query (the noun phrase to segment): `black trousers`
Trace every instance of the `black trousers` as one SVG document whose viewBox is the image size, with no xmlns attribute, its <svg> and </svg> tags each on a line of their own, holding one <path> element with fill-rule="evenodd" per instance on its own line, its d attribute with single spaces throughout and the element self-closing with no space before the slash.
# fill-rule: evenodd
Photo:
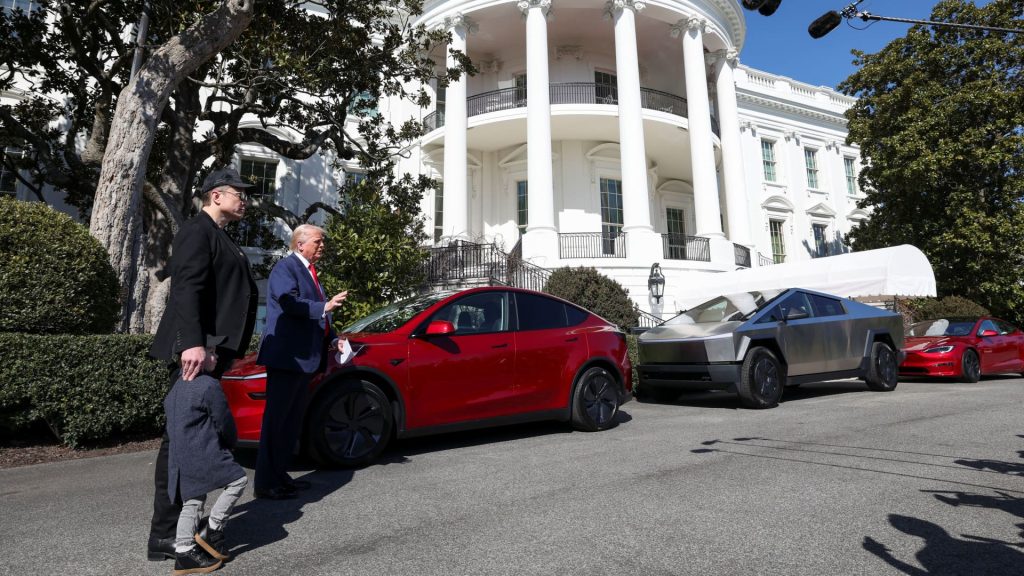
<svg viewBox="0 0 1024 576">
<path fill-rule="evenodd" d="M 151 522 L 150 539 L 175 538 L 177 523 L 183 505 L 180 500 L 172 502 L 168 494 L 168 477 L 169 437 L 165 429 L 155 464 L 154 475 L 154 485 L 153 516 Z M 233 362 L 234 358 L 229 355 L 219 357 L 217 367 L 211 375 L 215 378 L 220 378 Z M 175 364 L 169 367 L 170 382 L 172 387 L 180 376 L 180 365 Z"/>
<path fill-rule="evenodd" d="M 287 472 L 294 450 L 300 438 L 302 419 L 307 402 L 309 383 L 313 374 L 268 368 L 267 379 L 266 402 L 262 424 L 254 481 L 254 490 L 266 490 L 279 487 L 291 480 Z"/>
</svg>

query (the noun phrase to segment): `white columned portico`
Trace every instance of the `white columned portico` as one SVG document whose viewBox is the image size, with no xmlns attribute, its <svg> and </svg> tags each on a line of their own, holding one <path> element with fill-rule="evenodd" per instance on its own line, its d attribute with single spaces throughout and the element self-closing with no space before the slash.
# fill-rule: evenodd
<svg viewBox="0 0 1024 576">
<path fill-rule="evenodd" d="M 702 18 L 692 17 L 680 21 L 672 29 L 673 36 L 682 35 L 683 52 L 690 141 L 696 224 L 696 235 L 708 237 L 713 236 L 723 237 L 714 155 L 713 140 L 703 44 L 703 32 L 708 23 Z"/>
<path fill-rule="evenodd" d="M 453 239 L 466 239 L 469 230 L 468 213 L 467 134 L 468 127 L 467 104 L 467 75 L 462 73 L 459 79 L 450 83 L 446 90 L 444 146 L 443 203 L 443 235 Z M 458 65 L 451 53 L 452 49 L 466 54 L 468 36 L 472 23 L 464 14 L 457 14 L 445 18 L 445 25 L 452 37 L 445 64 L 449 69 Z"/>
<path fill-rule="evenodd" d="M 527 132 L 528 226 L 522 242 L 522 252 L 525 259 L 553 259 L 558 257 L 557 233 L 554 223 L 554 201 L 552 163 L 551 124 L 547 24 L 547 16 L 552 0 L 521 0 L 516 6 L 525 14 L 526 24 L 527 68 Z"/>
<path fill-rule="evenodd" d="M 608 3 L 607 8 L 614 20 L 614 29 L 617 85 L 621 171 L 623 183 L 623 230 L 628 236 L 637 232 L 652 232 L 648 196 L 647 165 L 643 125 L 635 15 L 646 6 L 638 0 L 614 0 Z"/>
<path fill-rule="evenodd" d="M 724 183 L 728 222 L 729 238 L 733 243 L 752 247 L 748 214 L 748 202 L 745 185 L 738 111 L 733 71 L 737 63 L 737 52 L 732 49 L 714 52 L 714 69 L 718 107 Z"/>
</svg>

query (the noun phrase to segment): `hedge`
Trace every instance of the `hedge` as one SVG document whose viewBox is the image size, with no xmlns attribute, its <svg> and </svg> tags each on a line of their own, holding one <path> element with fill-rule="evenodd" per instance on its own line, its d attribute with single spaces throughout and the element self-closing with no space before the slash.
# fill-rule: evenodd
<svg viewBox="0 0 1024 576">
<path fill-rule="evenodd" d="M 0 332 L 20 332 L 36 334 L 102 334 L 111 332 L 120 312 L 118 299 L 119 285 L 107 253 L 86 227 L 41 202 L 26 202 L 0 197 L 0 319 Z"/>
<path fill-rule="evenodd" d="M 563 267 L 553 271 L 545 284 L 544 291 L 583 307 L 626 330 L 637 325 L 639 313 L 636 306 L 628 296 L 628 291 L 616 281 L 602 274 L 592 267 Z"/>
<path fill-rule="evenodd" d="M 72 447 L 109 438 L 122 433 L 159 433 L 165 424 L 162 403 L 169 387 L 167 367 L 163 362 L 148 358 L 146 354 L 152 342 L 152 335 L 33 335 L 0 333 L 0 428 L 9 433 L 17 433 L 43 421 L 62 442 Z"/>
</svg>

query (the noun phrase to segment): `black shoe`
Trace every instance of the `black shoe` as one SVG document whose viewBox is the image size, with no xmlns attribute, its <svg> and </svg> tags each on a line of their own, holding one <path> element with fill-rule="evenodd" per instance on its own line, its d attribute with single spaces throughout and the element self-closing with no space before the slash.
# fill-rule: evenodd
<svg viewBox="0 0 1024 576">
<path fill-rule="evenodd" d="M 176 576 L 188 574 L 208 573 L 218 569 L 222 564 L 221 560 L 211 557 L 205 550 L 198 546 L 195 546 L 186 552 L 176 554 L 174 568 L 172 575 Z"/>
<path fill-rule="evenodd" d="M 284 484 L 285 488 L 293 492 L 307 490 L 313 485 L 309 482 L 304 480 L 291 479 Z"/>
<path fill-rule="evenodd" d="M 163 538 L 158 538 L 151 536 L 148 543 L 147 557 L 149 561 L 175 560 L 175 537 Z"/>
<path fill-rule="evenodd" d="M 225 540 L 224 533 L 222 529 L 215 530 L 209 527 L 208 518 L 203 518 L 194 537 L 196 543 L 204 549 L 208 554 L 214 558 L 225 561 L 229 560 L 228 547 Z"/>
<path fill-rule="evenodd" d="M 290 491 L 283 487 L 274 487 L 276 488 L 262 489 L 258 489 L 254 490 L 254 495 L 256 499 L 279 500 L 294 499 L 296 495 L 295 491 Z"/>
</svg>

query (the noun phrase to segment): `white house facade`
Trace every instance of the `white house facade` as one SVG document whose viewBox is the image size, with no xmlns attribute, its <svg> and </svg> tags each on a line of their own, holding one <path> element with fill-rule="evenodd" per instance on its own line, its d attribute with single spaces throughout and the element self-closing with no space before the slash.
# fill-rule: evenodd
<svg viewBox="0 0 1024 576">
<path fill-rule="evenodd" d="M 860 150 L 847 145 L 845 112 L 854 101 L 828 88 L 812 86 L 739 64 L 746 30 L 744 13 L 737 0 L 429 0 L 418 23 L 451 31 L 451 48 L 466 52 L 480 71 L 435 92 L 436 108 L 424 111 L 407 102 L 383 101 L 377 110 L 397 123 L 411 117 L 423 119 L 429 129 L 398 170 L 435 177 L 442 185 L 421 204 L 434 245 L 460 240 L 494 244 L 539 267 L 592 266 L 621 283 L 641 309 L 656 314 L 676 310 L 707 274 L 809 259 L 845 251 L 841 237 L 869 214 L 857 208 Z M 304 161 L 286 160 L 259 146 L 247 145 L 237 150 L 236 166 L 259 185 L 253 193 L 272 195 L 282 206 L 298 213 L 316 201 L 335 202 L 340 183 L 361 177 L 354 163 L 341 172 L 332 168 L 332 159 L 316 156 Z M 657 300 L 648 293 L 648 277 L 655 262 L 665 275 L 665 296 Z M 0 168 L 0 192 L 32 200 L 6 168 Z"/>
</svg>

